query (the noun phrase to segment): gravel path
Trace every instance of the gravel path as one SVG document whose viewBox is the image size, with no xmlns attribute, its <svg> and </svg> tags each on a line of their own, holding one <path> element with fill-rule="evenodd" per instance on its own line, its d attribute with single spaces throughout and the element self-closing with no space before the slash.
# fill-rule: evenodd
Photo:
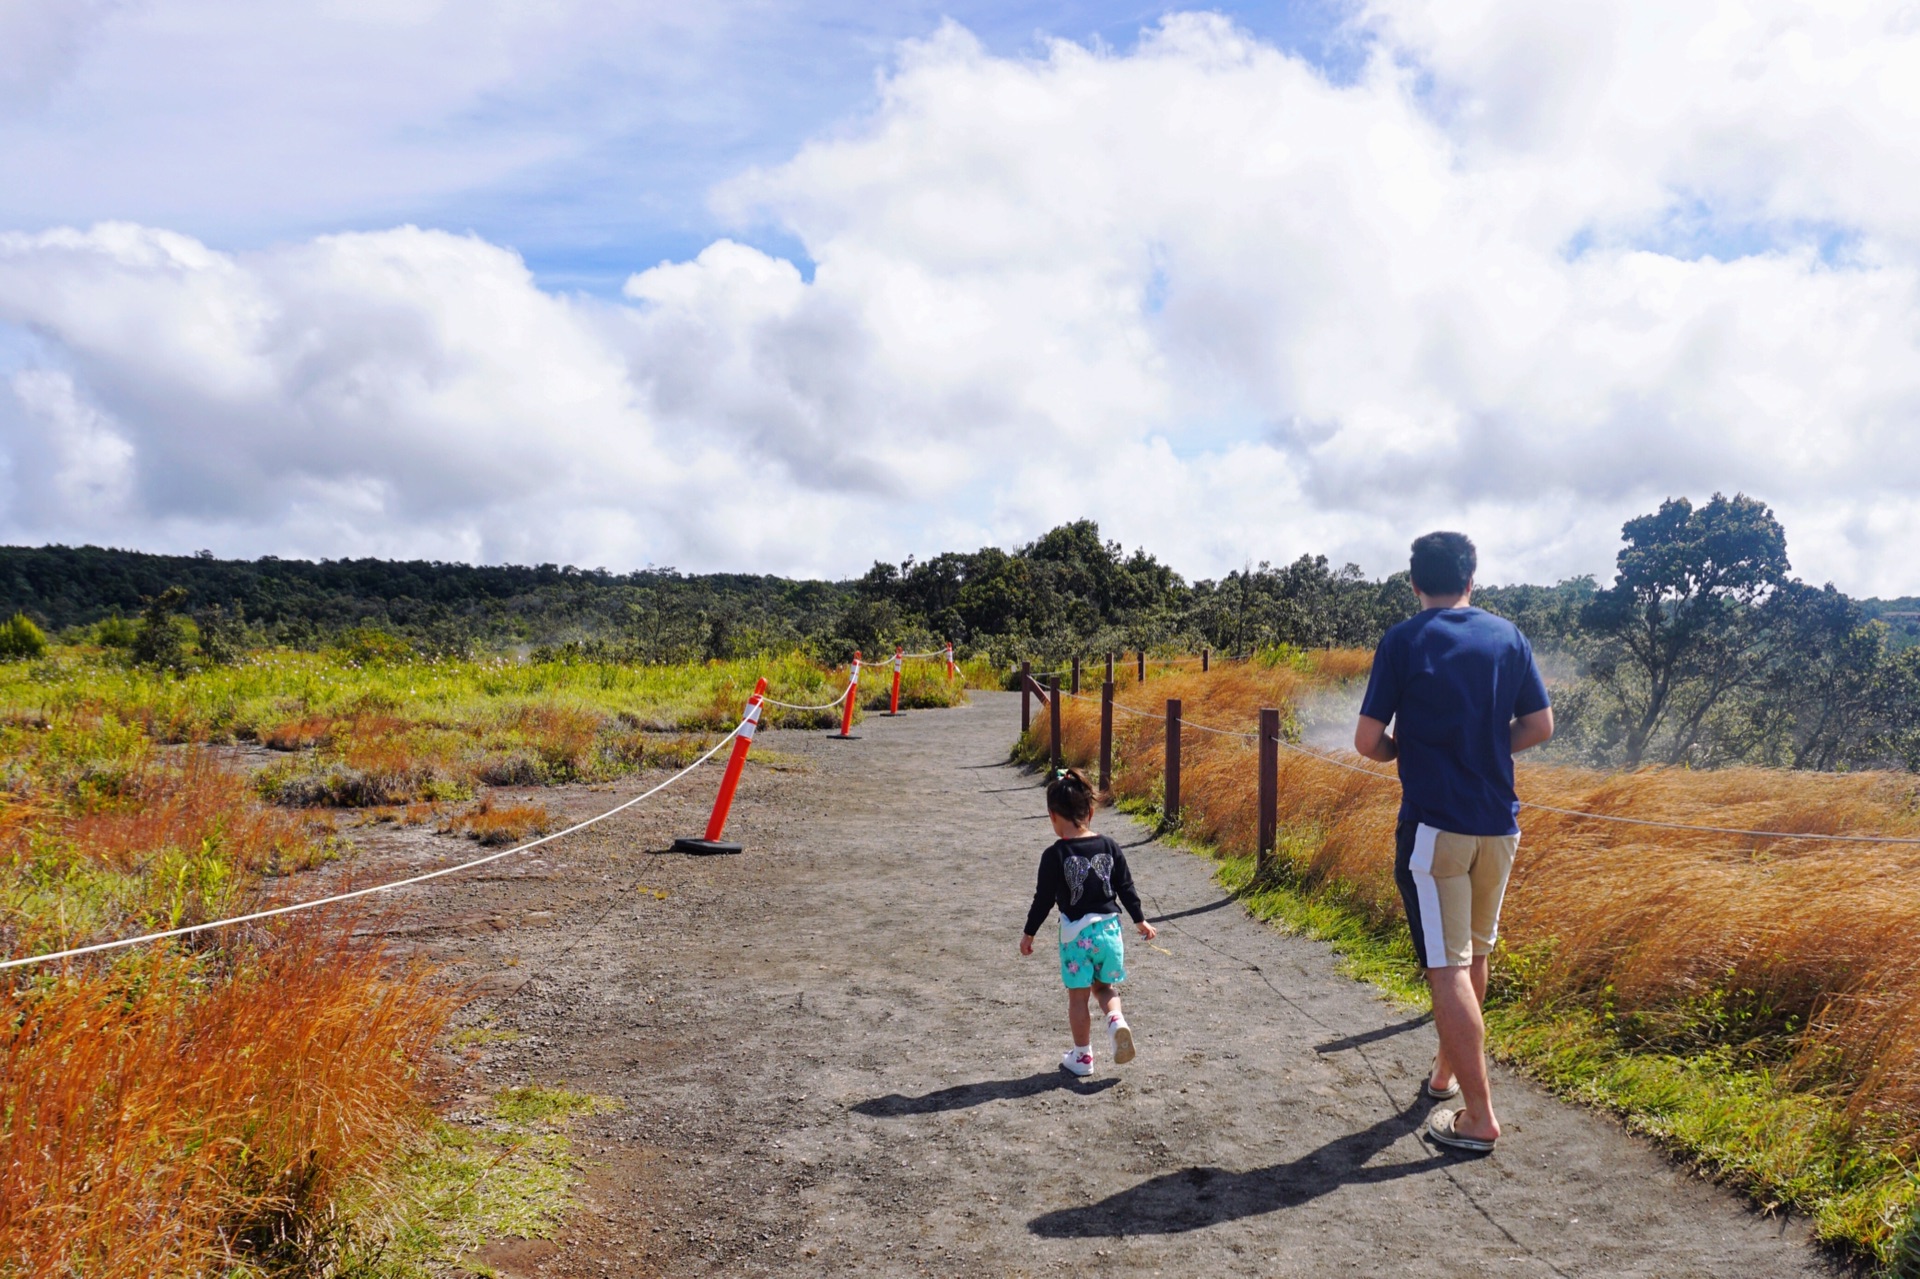
<svg viewBox="0 0 1920 1279">
<path fill-rule="evenodd" d="M 1838 1274 L 1794 1224 L 1761 1218 L 1597 1115 L 1561 1104 L 1503 1072 L 1496 1077 L 1507 1136 L 1491 1159 L 1440 1158 L 1414 1134 L 1430 1108 L 1415 1100 L 1434 1043 L 1431 1027 L 1338 974 L 1327 948 L 1260 926 L 1224 897 L 1202 859 L 1160 846 L 1122 815 L 1102 812 L 1094 824 L 1126 844 L 1151 915 L 1164 922 L 1157 950 L 1129 934 L 1126 1000 L 1141 1055 L 1076 1082 L 1056 1068 L 1066 1041 L 1064 1003 L 1049 945 L 1022 961 L 1015 948 L 1038 854 L 1050 837 L 1036 778 L 1003 763 L 1018 722 L 1012 695 L 978 694 L 970 708 L 866 720 L 851 743 L 803 733 L 763 733 L 728 834 L 749 846 L 738 859 L 658 855 L 674 833 L 698 833 L 717 774 L 704 771 L 640 809 L 492 875 L 405 902 L 417 944 L 484 992 L 472 1010 L 523 1036 L 477 1052 L 474 1068 L 486 1088 L 536 1079 L 621 1098 L 626 1107 L 579 1130 L 591 1171 L 584 1202 L 557 1241 L 495 1245 L 480 1258 L 504 1276 L 840 1275 L 1789 1276 Z M 648 781 L 558 794 L 569 816 L 587 815 Z"/>
</svg>

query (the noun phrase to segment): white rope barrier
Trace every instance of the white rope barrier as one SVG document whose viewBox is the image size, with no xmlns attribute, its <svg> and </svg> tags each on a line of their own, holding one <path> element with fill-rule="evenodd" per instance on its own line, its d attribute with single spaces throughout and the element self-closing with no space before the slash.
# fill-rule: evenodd
<svg viewBox="0 0 1920 1279">
<path fill-rule="evenodd" d="M 1920 846 L 1920 837 L 1906 837 L 1844 834 L 1800 833 L 1744 829 L 1659 821 L 1571 810 L 1522 801 L 1522 807 L 1539 812 L 1549 812 L 1582 819 L 1657 828 L 1800 841 L 1861 843 L 1887 845 Z"/>
<path fill-rule="evenodd" d="M 1672 822 L 1596 813 L 1522 801 L 1521 808 L 1579 819 L 1652 828 L 1781 840 L 1911 846 L 1920 846 L 1920 837 L 1912 837 L 1775 831 Z M 1351 763 L 1282 738 L 1273 738 L 1281 747 L 1329 765 L 1382 782 L 1397 781 L 1397 775 Z M 1182 717 L 1181 726 L 1221 736 L 1257 741 L 1259 734 L 1238 732 L 1211 727 Z M 1115 700 L 1114 707 L 1128 714 L 1166 722 L 1167 716 L 1128 707 Z M 1080 694 L 1066 694 L 1079 700 L 1091 702 L 1097 699 Z"/>
<path fill-rule="evenodd" d="M 581 822 L 516 847 L 404 879 L 361 888 L 313 900 L 289 904 L 234 917 L 38 955 L 0 961 L 0 970 L 39 964 L 237 925 L 315 908 L 406 887 L 475 868 L 537 847 L 587 828 L 633 806 L 677 782 L 708 761 L 741 732 L 744 721 L 693 763 L 641 794 Z"/>
<path fill-rule="evenodd" d="M 856 685 L 850 680 L 847 686 L 841 690 L 840 694 L 830 701 L 819 705 L 801 705 L 784 702 L 762 694 L 761 700 L 763 704 L 798 711 L 816 711 L 837 708 L 843 704 L 847 691 Z"/>
<path fill-rule="evenodd" d="M 750 707 L 749 715 L 696 760 L 648 790 L 588 819 L 518 846 L 417 875 L 307 901 L 286 904 L 241 915 L 30 956 L 0 960 L 0 971 L 79 957 L 249 923 L 404 888 L 469 870 L 515 855 L 581 831 L 635 805 L 669 787 L 712 759 L 728 742 L 749 732 L 757 713 L 757 705 Z M 833 700 L 816 705 L 789 703 L 761 694 L 757 703 L 800 712 L 823 711 L 840 707 L 859 682 L 856 674 Z M 919 658 L 946 657 L 946 650 L 901 656 Z M 866 670 L 885 669 L 883 664 L 868 664 Z"/>
</svg>

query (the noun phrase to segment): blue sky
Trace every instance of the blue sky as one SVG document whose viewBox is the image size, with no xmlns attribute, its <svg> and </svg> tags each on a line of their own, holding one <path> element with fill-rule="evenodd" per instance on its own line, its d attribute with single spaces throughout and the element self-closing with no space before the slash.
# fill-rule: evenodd
<svg viewBox="0 0 1920 1279">
<path fill-rule="evenodd" d="M 1081 515 L 1197 576 L 1312 552 L 1390 572 L 1425 527 L 1469 526 L 1496 581 L 1608 572 L 1622 522 L 1672 496 L 1748 491 L 1775 504 L 1799 572 L 1862 593 L 1911 593 L 1920 505 L 1920 186 L 1910 147 L 1920 128 L 1920 41 L 1901 0 L 1622 0 L 1602 6 L 1375 0 L 1190 9 L 1100 5 L 602 0 L 15 0 L 0 11 L 0 537 L 290 555 L 377 554 L 848 574 L 876 559 L 1019 541 Z"/>
<path fill-rule="evenodd" d="M 804 262 L 806 249 L 776 226 L 724 226 L 709 209 L 708 191 L 747 167 L 780 164 L 811 137 L 858 120 L 876 101 L 876 79 L 904 41 L 926 38 L 948 20 L 962 24 L 991 52 L 1012 57 L 1038 55 L 1052 38 L 1129 50 L 1172 6 L 1135 7 L 1083 2 L 949 4 L 771 0 L 707 6 L 715 21 L 638 28 L 646 52 L 574 50 L 537 74 L 415 104 L 382 120 L 377 92 L 362 128 L 309 134 L 293 128 L 225 149 L 200 135 L 245 134 L 249 109 L 266 125 L 306 111 L 353 113 L 352 56 L 305 61 L 284 50 L 290 74 L 276 85 L 272 45 L 250 84 L 242 47 L 212 60 L 229 75 L 206 77 L 191 59 L 223 36 L 217 28 L 163 20 L 161 3 L 98 6 L 62 76 L 8 123 L 60 148 L 60 171 L 14 169 L 0 188 L 0 224 L 18 230 L 110 219 L 157 223 L 235 250 L 340 230 L 374 230 L 406 222 L 473 232 L 518 250 L 548 286 L 614 294 L 631 271 L 693 254 L 724 232 Z M 346 202 L 329 199 L 323 185 L 354 144 L 450 151 L 521 150 L 529 138 L 564 140 L 521 162 L 424 185 L 409 174 L 366 186 Z M 1354 67 L 1357 37 L 1341 32 L 1347 5 L 1310 1 L 1219 7 L 1248 31 L 1343 75 Z M 235 163 L 256 148 L 287 159 L 311 158 L 312 192 L 282 169 Z M 172 169 L 164 184 L 124 152 L 137 144 L 149 155 L 157 140 Z M 169 126 L 145 137 L 139 121 L 155 114 Z M 404 68 L 374 66 L 371 74 L 404 74 Z"/>
</svg>

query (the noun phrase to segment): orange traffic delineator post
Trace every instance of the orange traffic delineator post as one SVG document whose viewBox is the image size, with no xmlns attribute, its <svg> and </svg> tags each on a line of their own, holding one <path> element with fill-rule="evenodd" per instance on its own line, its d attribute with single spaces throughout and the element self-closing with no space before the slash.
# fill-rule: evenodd
<svg viewBox="0 0 1920 1279">
<path fill-rule="evenodd" d="M 897 646 L 892 665 L 892 675 L 889 710 L 886 714 L 891 717 L 899 715 L 899 697 L 904 650 L 903 646 Z"/>
<path fill-rule="evenodd" d="M 829 740 L 854 740 L 851 730 L 857 694 L 862 658 L 861 652 L 857 649 L 853 656 L 848 688 L 846 692 L 840 733 L 830 736 Z"/>
<path fill-rule="evenodd" d="M 721 837 L 752 740 L 757 729 L 767 682 L 765 678 L 760 678 L 748 703 L 742 723 L 736 731 L 733 745 L 704 837 L 699 839 L 675 838 L 670 851 L 700 854 L 737 854 L 743 851 L 743 845 L 721 841 Z"/>
</svg>

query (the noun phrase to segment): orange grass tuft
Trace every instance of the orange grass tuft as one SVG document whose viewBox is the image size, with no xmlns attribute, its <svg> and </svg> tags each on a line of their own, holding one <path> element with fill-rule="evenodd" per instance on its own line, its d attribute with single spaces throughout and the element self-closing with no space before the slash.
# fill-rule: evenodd
<svg viewBox="0 0 1920 1279">
<path fill-rule="evenodd" d="M 330 739 L 336 721 L 330 716 L 308 715 L 288 720 L 272 726 L 261 733 L 259 739 L 262 745 L 274 750 L 289 751 L 309 749 Z"/>
<path fill-rule="evenodd" d="M 352 947 L 338 922 L 308 920 L 292 928 L 264 953 L 234 958 L 232 968 L 210 982 L 207 959 L 154 950 L 117 967 L 0 994 L 0 1273 L 109 1279 L 225 1271 L 239 1258 L 291 1261 L 325 1243 L 333 1195 L 344 1180 L 369 1172 L 414 1132 L 425 1114 L 418 1067 L 449 1013 L 448 997 L 428 991 L 419 969 L 394 974 L 376 950 Z"/>
<path fill-rule="evenodd" d="M 443 833 L 463 834 L 485 846 L 499 846 L 517 843 L 552 830 L 556 824 L 554 816 L 543 804 L 528 804 L 494 806 L 490 796 L 472 810 L 452 816 L 441 828 Z"/>
<path fill-rule="evenodd" d="M 1853 1120 L 1892 1131 L 1903 1153 L 1920 1145 L 1920 847 L 1784 840 L 1638 827 L 1523 810 L 1524 836 L 1503 919 L 1503 946 L 1522 962 L 1502 966 L 1507 992 L 1544 1009 L 1562 1003 L 1591 1008 L 1632 1039 L 1675 1052 L 1724 1043 L 1753 1052 L 1804 1087 L 1843 1094 Z M 1920 836 L 1920 778 L 1889 773 L 1819 774 L 1746 768 L 1709 772 L 1649 769 L 1622 775 L 1522 762 L 1518 785 L 1523 802 L 1664 821 L 1798 833 Z M 1390 868 L 1399 790 L 1390 768 L 1362 775 L 1283 748 L 1280 758 L 1280 821 L 1293 834 L 1288 871 L 1306 891 L 1333 895 L 1382 930 L 1398 925 L 1402 913 Z M 1280 665 L 1237 664 L 1156 678 L 1117 694 L 1118 705 L 1162 714 L 1165 698 L 1180 697 L 1189 722 L 1252 733 L 1260 706 L 1289 707 L 1305 692 L 1366 673 L 1367 654 L 1335 651 Z M 1232 853 L 1251 853 L 1257 828 L 1255 743 L 1190 730 L 1183 736 L 1182 825 L 1193 836 Z M 1120 712 L 1115 715 L 1116 797 L 1151 802 L 1158 798 L 1164 763 L 1164 723 Z M 1063 755 L 1082 768 L 1098 761 L 1098 694 L 1063 706 Z"/>
</svg>

